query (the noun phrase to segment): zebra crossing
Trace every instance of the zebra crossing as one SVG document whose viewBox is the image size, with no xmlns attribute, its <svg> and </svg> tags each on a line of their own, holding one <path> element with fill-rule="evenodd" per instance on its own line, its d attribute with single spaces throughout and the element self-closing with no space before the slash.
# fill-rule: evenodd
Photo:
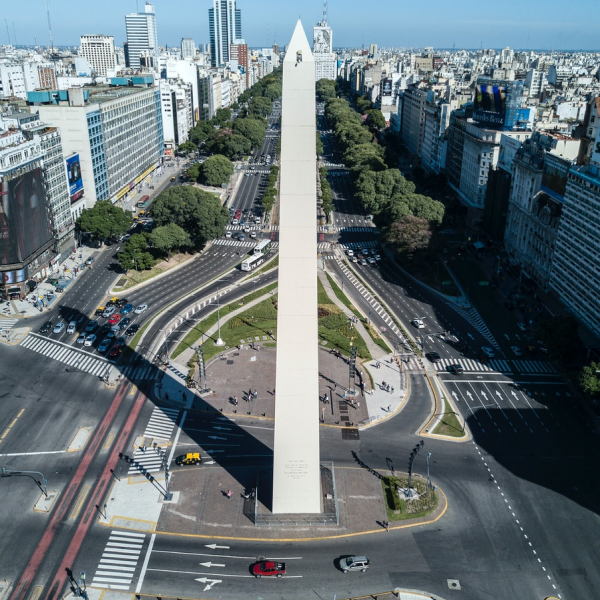
<svg viewBox="0 0 600 600">
<path fill-rule="evenodd" d="M 75 348 L 62 342 L 54 341 L 34 333 L 29 333 L 23 340 L 20 345 L 28 349 L 46 356 L 75 368 L 80 371 L 86 372 L 96 376 L 104 375 L 112 363 L 106 359 L 99 356 Z"/>
<path fill-rule="evenodd" d="M 113 530 L 110 535 L 92 581 L 91 587 L 112 590 L 119 590 L 128 591 L 132 583 L 144 543 L 147 534 Z"/>
<path fill-rule="evenodd" d="M 159 445 L 169 442 L 179 414 L 179 409 L 155 407 L 149 421 L 143 434 L 145 440 L 152 440 Z M 149 445 L 136 449 L 133 455 L 131 465 L 128 471 L 128 475 L 135 475 L 141 472 L 157 472 L 163 470 L 162 459 L 158 452 Z"/>
<path fill-rule="evenodd" d="M 122 375 L 132 381 L 153 380 L 159 380 L 161 372 L 156 366 L 144 361 L 141 364 L 126 366 L 122 369 Z"/>
<path fill-rule="evenodd" d="M 14 318 L 6 318 L 4 319 L 0 319 L 0 330 L 3 329 L 9 329 L 13 327 L 18 321 L 20 319 Z"/>
<path fill-rule="evenodd" d="M 461 358 L 462 359 L 441 359 L 436 365 L 436 371 L 447 371 L 448 367 L 453 364 L 459 364 L 465 372 L 493 372 L 508 373 L 512 372 L 510 365 L 508 360 L 498 359 L 490 359 L 487 363 L 483 363 L 477 360 Z"/>
<path fill-rule="evenodd" d="M 534 360 L 513 360 L 512 362 L 516 370 L 521 374 L 555 374 L 559 372 L 550 361 Z"/>
<path fill-rule="evenodd" d="M 444 298 L 445 303 L 456 311 L 472 325 L 496 350 L 500 350 L 500 346 L 496 341 L 493 335 L 487 326 L 476 308 L 472 307 L 468 309 L 460 307 L 450 300 Z"/>
<path fill-rule="evenodd" d="M 318 231 L 321 233 L 379 233 L 379 229 L 375 227 L 359 226 L 344 226 L 330 225 L 328 226 L 319 226 Z"/>
<path fill-rule="evenodd" d="M 236 239 L 230 238 L 220 238 L 212 241 L 213 245 L 225 246 L 229 246 L 243 248 L 254 248 L 259 240 L 255 240 L 241 241 Z M 279 242 L 274 241 L 270 243 L 272 248 L 278 248 Z"/>
</svg>

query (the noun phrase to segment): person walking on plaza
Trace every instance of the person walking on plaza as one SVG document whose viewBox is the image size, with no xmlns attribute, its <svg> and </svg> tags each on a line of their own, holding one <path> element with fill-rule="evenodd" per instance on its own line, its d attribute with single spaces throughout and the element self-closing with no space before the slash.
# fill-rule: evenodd
<svg viewBox="0 0 600 600">
<path fill-rule="evenodd" d="M 230 499 L 231 501 L 232 494 L 232 490 L 228 490 L 226 493 L 226 495 L 229 501 Z"/>
</svg>

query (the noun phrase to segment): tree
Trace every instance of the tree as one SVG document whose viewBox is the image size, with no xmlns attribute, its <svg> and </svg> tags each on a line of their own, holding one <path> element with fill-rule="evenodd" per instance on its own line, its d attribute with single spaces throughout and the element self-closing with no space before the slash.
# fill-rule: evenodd
<svg viewBox="0 0 600 600">
<path fill-rule="evenodd" d="M 409 194 L 406 199 L 411 214 L 418 217 L 427 219 L 429 222 L 438 226 L 442 223 L 444 217 L 445 207 L 441 202 L 434 200 L 430 197 L 418 194 Z"/>
<path fill-rule="evenodd" d="M 407 215 L 384 230 L 384 237 L 386 245 L 396 250 L 397 252 L 411 256 L 416 252 L 427 248 L 432 234 L 429 222 L 425 219 L 417 217 L 411 215 Z"/>
<path fill-rule="evenodd" d="M 386 122 L 381 110 L 377 109 L 370 109 L 365 112 L 367 116 L 365 123 L 369 129 L 373 132 L 375 132 L 385 128 L 386 126 Z"/>
<path fill-rule="evenodd" d="M 266 131 L 266 123 L 262 118 L 252 117 L 246 118 L 239 118 L 234 121 L 232 128 L 235 133 L 243 136 L 250 140 L 252 147 L 256 148 L 260 146 L 264 139 Z"/>
<path fill-rule="evenodd" d="M 125 270 L 137 269 L 138 271 L 152 268 L 156 262 L 151 253 L 147 251 L 148 245 L 148 237 L 144 234 L 134 234 L 124 244 L 122 252 L 118 253 L 117 257 L 121 266 Z"/>
<path fill-rule="evenodd" d="M 191 181 L 198 181 L 200 174 L 200 165 L 197 163 L 195 163 L 188 167 L 188 177 L 189 175 Z"/>
<path fill-rule="evenodd" d="M 186 155 L 193 151 L 197 150 L 197 145 L 190 141 L 187 141 L 183 143 L 177 148 L 177 152 L 182 154 L 186 154 Z"/>
<path fill-rule="evenodd" d="M 205 121 L 201 121 L 196 124 L 196 126 L 190 129 L 189 134 L 189 140 L 195 144 L 199 144 L 205 141 L 209 135 L 214 131 L 214 127 L 211 122 Z"/>
<path fill-rule="evenodd" d="M 278 82 L 273 82 L 266 86 L 263 91 L 263 96 L 273 101 L 279 98 L 282 94 L 282 85 Z"/>
<path fill-rule="evenodd" d="M 82 232 L 89 232 L 94 238 L 103 240 L 113 238 L 126 233 L 130 228 L 133 220 L 130 212 L 124 210 L 114 205 L 109 201 L 97 201 L 95 205 L 90 209 L 84 209 L 76 222 L 77 229 Z"/>
<path fill-rule="evenodd" d="M 171 251 L 175 249 L 179 250 L 183 247 L 190 245 L 190 237 L 180 226 L 174 223 L 171 223 L 157 228 L 149 235 L 149 241 L 152 246 L 163 252 L 167 252 L 167 260 L 170 260 Z"/>
<path fill-rule="evenodd" d="M 248 104 L 248 111 L 249 115 L 256 115 L 266 117 L 272 112 L 272 102 L 269 98 L 263 97 L 253 97 L 251 101 Z"/>
<path fill-rule="evenodd" d="M 221 155 L 214 155 L 203 162 L 200 168 L 200 177 L 207 185 L 214 186 L 219 186 L 223 183 L 227 183 L 234 170 L 233 165 L 229 159 Z"/>
<path fill-rule="evenodd" d="M 343 157 L 345 165 L 354 170 L 357 176 L 361 170 L 366 169 L 373 171 L 379 171 L 387 169 L 382 159 L 383 153 L 383 148 L 372 143 L 364 143 L 352 146 L 345 152 Z"/>
<path fill-rule="evenodd" d="M 230 159 L 235 160 L 251 153 L 252 149 L 251 141 L 243 135 L 235 134 L 229 129 L 223 129 L 218 131 L 214 137 L 205 144 L 213 153 L 222 155 Z"/>
<path fill-rule="evenodd" d="M 202 248 L 207 241 L 222 236 L 229 221 L 229 211 L 221 205 L 219 198 L 213 194 L 191 186 L 174 186 L 161 193 L 153 203 L 152 210 L 155 226 L 159 228 L 172 223 L 176 224 L 186 232 L 190 239 L 191 246 L 196 249 Z"/>
<path fill-rule="evenodd" d="M 316 94 L 319 100 L 323 102 L 331 98 L 336 98 L 336 86 L 333 80 L 323 78 L 316 82 Z"/>
<path fill-rule="evenodd" d="M 215 115 L 213 119 L 214 124 L 222 125 L 231 119 L 231 110 L 228 108 L 220 108 L 216 110 Z"/>
<path fill-rule="evenodd" d="M 322 156 L 324 149 L 320 134 L 317 130 L 316 135 L 316 152 L 317 156 Z"/>
<path fill-rule="evenodd" d="M 586 366 L 580 371 L 579 380 L 580 385 L 585 394 L 590 398 L 594 398 L 596 399 L 600 397 L 600 363 L 596 362 L 593 362 Z"/>
<path fill-rule="evenodd" d="M 232 103 L 231 108 L 233 110 L 239 110 L 240 106 L 237 102 L 233 102 L 235 103 Z"/>
<path fill-rule="evenodd" d="M 363 97 L 358 97 L 355 102 L 358 111 L 364 114 L 370 109 L 372 108 L 372 103 L 366 95 Z"/>
</svg>

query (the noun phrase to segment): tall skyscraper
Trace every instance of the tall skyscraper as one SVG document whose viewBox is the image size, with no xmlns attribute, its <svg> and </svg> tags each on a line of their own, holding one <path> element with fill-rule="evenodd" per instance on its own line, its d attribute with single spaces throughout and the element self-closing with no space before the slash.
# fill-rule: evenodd
<svg viewBox="0 0 600 600">
<path fill-rule="evenodd" d="M 181 45 L 181 55 L 182 59 L 191 59 L 195 57 L 196 53 L 196 49 L 194 41 L 192 38 L 182 38 Z"/>
<path fill-rule="evenodd" d="M 155 9 L 153 5 L 146 1 L 144 13 L 133 13 L 125 16 L 126 22 L 127 47 L 126 60 L 126 66 L 135 69 L 140 69 L 140 55 L 143 54 L 153 56 L 158 52 L 158 45 L 156 24 Z"/>
<path fill-rule="evenodd" d="M 337 76 L 337 61 L 332 49 L 332 31 L 327 22 L 327 0 L 324 0 L 323 15 L 322 19 L 313 29 L 313 52 L 315 64 L 315 73 L 316 81 L 324 78 L 327 79 L 335 80 Z"/>
<path fill-rule="evenodd" d="M 213 0 L 213 8 L 209 8 L 209 26 L 211 61 L 211 66 L 216 67 L 222 66 L 229 61 L 230 45 L 236 43 L 244 43 L 242 39 L 241 9 L 236 8 L 236 0 Z"/>
<path fill-rule="evenodd" d="M 100 75 L 107 75 L 107 70 L 115 69 L 115 58 L 114 37 L 105 35 L 84 35 L 80 37 L 80 56 L 84 57 L 95 72 Z"/>
</svg>

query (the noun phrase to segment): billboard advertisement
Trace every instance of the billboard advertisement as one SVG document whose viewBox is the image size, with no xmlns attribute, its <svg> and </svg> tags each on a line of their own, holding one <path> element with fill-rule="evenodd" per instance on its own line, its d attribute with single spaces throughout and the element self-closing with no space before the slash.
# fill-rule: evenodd
<svg viewBox="0 0 600 600">
<path fill-rule="evenodd" d="M 4 179 L 1 184 L 0 197 L 0 265 L 12 264 L 24 261 L 37 250 L 52 240 L 52 235 L 46 205 L 41 169 L 37 168 L 12 179 Z"/>
<path fill-rule="evenodd" d="M 71 202 L 74 202 L 83 196 L 83 185 L 79 155 L 75 154 L 66 159 L 66 164 L 70 194 Z"/>
<path fill-rule="evenodd" d="M 544 163 L 544 168 L 542 180 L 541 190 L 553 198 L 559 201 L 563 202 L 568 179 L 568 173 L 572 162 L 546 152 Z"/>
<path fill-rule="evenodd" d="M 504 126 L 506 107 L 506 100 L 507 90 L 506 85 L 490 83 L 482 83 L 478 82 L 476 86 L 476 91 L 474 105 L 474 110 L 473 119 L 491 128 L 498 129 Z"/>
</svg>

